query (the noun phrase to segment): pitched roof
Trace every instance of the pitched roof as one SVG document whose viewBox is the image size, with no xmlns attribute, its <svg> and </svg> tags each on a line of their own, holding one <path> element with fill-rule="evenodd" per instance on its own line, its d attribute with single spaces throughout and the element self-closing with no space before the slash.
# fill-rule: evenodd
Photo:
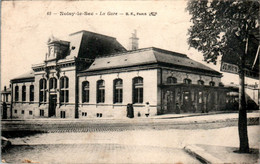
<svg viewBox="0 0 260 164">
<path fill-rule="evenodd" d="M 174 52 L 161 49 L 153 47 L 150 48 L 140 49 L 139 50 L 129 51 L 123 53 L 113 54 L 109 56 L 101 57 L 95 59 L 95 60 L 90 67 L 86 70 L 84 71 L 88 72 L 92 71 L 108 69 L 124 67 L 139 65 L 146 64 L 158 63 L 159 64 L 168 64 L 173 66 L 174 67 L 183 67 L 197 69 L 201 70 L 210 71 L 211 73 L 220 75 L 220 73 L 206 66 L 187 57 L 187 55 Z"/>
<path fill-rule="evenodd" d="M 78 32 L 70 34 L 70 46 L 75 48 L 70 52 L 70 53 L 69 57 L 74 56 L 81 58 L 94 58 L 99 55 L 103 55 L 113 53 L 123 52 L 127 50 L 116 40 L 116 38 L 96 33 L 88 31 L 83 30 Z"/>
<path fill-rule="evenodd" d="M 11 81 L 19 80 L 23 79 L 27 79 L 34 78 L 34 71 L 30 71 L 30 72 L 25 73 L 15 78 L 11 79 Z"/>
</svg>

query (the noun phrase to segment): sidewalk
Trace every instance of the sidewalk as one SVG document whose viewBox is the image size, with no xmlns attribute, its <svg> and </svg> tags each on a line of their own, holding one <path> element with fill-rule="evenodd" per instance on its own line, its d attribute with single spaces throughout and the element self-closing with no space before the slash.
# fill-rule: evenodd
<svg viewBox="0 0 260 164">
<path fill-rule="evenodd" d="M 170 114 L 158 115 L 147 117 L 135 117 L 131 119 L 126 117 L 120 118 L 114 118 L 112 117 L 108 118 L 104 117 L 100 118 L 91 118 L 79 119 L 75 119 L 67 118 L 69 119 L 53 118 L 47 118 L 27 119 L 10 119 L 0 120 L 3 122 L 17 122 L 21 123 L 26 122 L 47 122 L 51 121 L 72 122 L 97 122 L 95 121 L 102 122 L 120 122 L 124 123 L 133 122 L 163 122 L 180 121 L 182 122 L 185 121 L 214 121 L 219 120 L 234 119 L 238 119 L 238 112 L 220 111 L 216 112 L 202 113 L 194 113 L 174 114 Z M 247 117 L 250 118 L 255 118 L 260 116 L 260 115 L 259 111 L 252 111 L 247 113 Z"/>
<path fill-rule="evenodd" d="M 237 153 L 233 152 L 236 151 L 240 148 L 236 147 L 221 146 L 211 145 L 205 145 L 200 144 L 196 145 L 191 145 L 184 147 L 184 150 L 190 154 L 204 163 L 242 163 L 247 164 L 245 163 L 251 164 L 255 164 L 260 162 L 259 157 L 259 149 L 250 149 L 250 153 Z"/>
</svg>

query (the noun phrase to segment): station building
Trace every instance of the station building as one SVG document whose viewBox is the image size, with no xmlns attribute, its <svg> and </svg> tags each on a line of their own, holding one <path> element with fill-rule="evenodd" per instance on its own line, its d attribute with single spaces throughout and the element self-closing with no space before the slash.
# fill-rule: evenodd
<svg viewBox="0 0 260 164">
<path fill-rule="evenodd" d="M 135 117 L 145 117 L 145 103 L 150 102 L 150 115 L 156 115 L 168 113 L 186 113 L 216 111 L 224 109 L 226 104 L 226 95 L 227 89 L 222 85 L 221 80 L 222 74 L 204 65 L 189 58 L 187 55 L 154 47 L 138 49 L 138 39 L 135 32 L 130 39 L 131 50 L 126 50 L 115 38 L 87 31 L 80 31 L 69 35 L 69 41 L 63 41 L 51 36 L 47 43 L 48 50 L 42 63 L 33 65 L 31 71 L 25 74 L 11 80 L 11 94 L 10 117 L 15 118 L 37 118 L 44 117 L 67 118 L 77 118 L 112 117 L 119 118 L 126 117 L 126 112 L 127 104 L 133 104 L 134 112 Z"/>
</svg>

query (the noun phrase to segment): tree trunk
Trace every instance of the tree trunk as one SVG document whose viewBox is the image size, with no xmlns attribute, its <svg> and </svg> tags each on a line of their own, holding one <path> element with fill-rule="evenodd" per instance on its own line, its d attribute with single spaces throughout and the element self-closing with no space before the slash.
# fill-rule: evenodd
<svg viewBox="0 0 260 164">
<path fill-rule="evenodd" d="M 240 147 L 239 151 L 242 153 L 248 153 L 249 151 L 248 137 L 247 126 L 247 113 L 246 108 L 245 91 L 245 78 L 244 74 L 245 58 L 245 54 L 243 54 L 241 58 L 241 63 L 239 74 L 240 83 L 239 92 L 239 116 L 238 127 L 240 143 Z"/>
</svg>

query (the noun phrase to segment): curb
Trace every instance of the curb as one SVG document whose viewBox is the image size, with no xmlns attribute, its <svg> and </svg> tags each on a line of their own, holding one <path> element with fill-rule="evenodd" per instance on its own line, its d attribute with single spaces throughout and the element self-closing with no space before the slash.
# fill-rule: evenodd
<svg viewBox="0 0 260 164">
<path fill-rule="evenodd" d="M 11 145 L 13 144 L 6 138 L 2 136 L 1 137 L 1 150 L 4 150 Z"/>
<path fill-rule="evenodd" d="M 193 145 L 189 145 L 184 147 L 184 151 L 185 151 L 192 156 L 196 158 L 203 163 L 211 164 L 212 163 L 224 163 L 223 161 L 215 157 L 208 153 L 203 149 L 197 146 Z"/>
</svg>

